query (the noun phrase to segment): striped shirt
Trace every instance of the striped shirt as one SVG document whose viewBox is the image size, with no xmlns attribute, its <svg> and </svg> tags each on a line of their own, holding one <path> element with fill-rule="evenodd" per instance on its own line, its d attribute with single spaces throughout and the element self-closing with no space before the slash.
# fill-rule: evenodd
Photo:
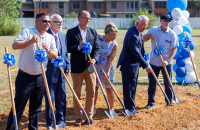
<svg viewBox="0 0 200 130">
<path fill-rule="evenodd" d="M 25 72 L 31 75 L 37 75 L 42 74 L 42 71 L 40 63 L 36 60 L 34 56 L 37 49 L 36 43 L 34 43 L 23 49 L 20 49 L 19 54 L 18 65 L 19 69 L 20 69 Z M 45 33 L 42 37 L 40 34 L 36 28 L 36 27 L 33 28 L 27 28 L 21 31 L 18 36 L 17 36 L 13 42 L 14 43 L 18 41 L 20 41 L 31 40 L 33 36 L 34 35 L 38 34 L 40 38 L 38 44 L 40 49 L 44 49 L 41 44 L 43 42 L 47 43 L 51 51 L 57 51 L 56 45 L 55 44 L 55 40 L 53 36 L 52 35 L 45 32 Z M 46 67 L 48 59 L 47 61 L 43 62 L 44 69 L 46 72 Z"/>
<path fill-rule="evenodd" d="M 176 33 L 172 30 L 169 27 L 164 33 L 161 29 L 161 26 L 157 26 L 159 27 L 153 27 L 149 30 L 148 30 L 147 34 L 151 34 L 149 33 L 155 34 L 157 38 L 156 37 L 156 41 L 159 47 L 160 45 L 163 50 L 162 56 L 164 61 L 166 61 L 169 57 L 172 51 L 172 48 L 178 47 L 179 45 Z M 150 60 L 150 64 L 151 64 L 155 66 L 162 66 L 161 63 L 162 63 L 160 57 L 154 53 L 154 48 L 155 50 L 156 46 L 153 40 L 151 40 L 151 49 Z M 172 64 L 172 60 L 171 62 L 168 64 Z"/>
</svg>

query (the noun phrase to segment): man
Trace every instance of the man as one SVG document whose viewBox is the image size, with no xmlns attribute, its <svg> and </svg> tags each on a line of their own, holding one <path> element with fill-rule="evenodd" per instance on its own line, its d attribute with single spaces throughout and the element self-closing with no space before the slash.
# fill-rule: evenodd
<svg viewBox="0 0 200 130">
<path fill-rule="evenodd" d="M 138 16 L 135 22 L 135 25 L 129 28 L 126 34 L 123 44 L 123 48 L 118 61 L 117 67 L 117 69 L 120 64 L 121 66 L 120 70 L 122 75 L 123 89 L 124 104 L 126 109 L 127 109 L 134 114 L 137 113 L 139 112 L 135 110 L 135 96 L 137 84 L 138 76 L 139 72 L 139 68 L 140 66 L 148 72 L 150 72 L 152 71 L 150 66 L 148 64 L 143 57 L 144 53 L 144 44 L 142 38 L 142 33 L 146 28 L 148 26 L 148 22 L 149 18 L 148 17 L 144 15 L 139 15 L 141 16 Z"/>
<path fill-rule="evenodd" d="M 56 124 L 59 125 L 60 125 L 59 128 L 66 127 L 65 119 L 66 117 L 66 98 L 65 83 L 65 79 L 63 75 L 58 67 L 55 67 L 53 63 L 51 63 L 51 59 L 48 60 L 48 61 L 46 74 L 49 88 L 49 90 L 51 97 L 52 103 L 52 105 L 55 100 L 56 116 Z M 56 46 L 58 50 L 58 55 L 64 58 L 64 64 L 60 67 L 66 72 L 67 76 L 71 71 L 70 63 L 67 50 L 66 41 L 66 35 L 58 31 L 62 30 L 63 21 L 61 16 L 57 14 L 53 14 L 50 18 L 50 24 L 51 26 L 47 32 L 48 33 L 52 35 L 55 39 Z M 45 117 L 48 130 L 49 129 L 53 128 L 53 119 L 50 108 L 46 92 L 45 90 Z"/>
<path fill-rule="evenodd" d="M 165 72 L 163 67 L 166 67 L 167 70 L 171 81 L 172 81 L 172 60 L 175 55 L 177 50 L 178 42 L 177 37 L 174 31 L 172 31 L 169 27 L 171 20 L 172 20 L 168 14 L 163 14 L 162 16 L 161 14 L 160 20 L 161 26 L 156 27 L 152 27 L 144 36 L 144 41 L 149 41 L 147 40 L 151 39 L 151 51 L 152 49 L 150 56 L 150 65 L 152 68 L 157 78 L 159 75 L 160 70 L 161 70 L 164 80 L 165 91 L 168 98 L 170 102 L 171 105 L 172 101 L 172 91 Z M 155 99 L 154 101 L 156 89 L 156 82 L 152 74 L 150 72 L 148 75 L 149 80 L 148 97 L 148 103 L 145 107 L 145 109 L 151 109 L 153 106 L 154 108 Z M 154 53 L 154 49 L 156 48 L 154 41 L 155 39 L 157 43 L 163 50 L 162 56 L 164 61 L 162 63 L 160 57 Z"/>
<path fill-rule="evenodd" d="M 99 57 L 100 49 L 99 45 L 98 40 L 97 32 L 93 29 L 89 27 L 88 26 L 89 23 L 91 19 L 90 20 L 90 15 L 88 11 L 83 10 L 79 12 L 78 17 L 79 24 L 75 27 L 69 30 L 68 31 L 66 35 L 67 35 L 67 44 L 68 52 L 71 53 L 71 60 L 70 58 L 71 66 L 71 74 L 73 82 L 73 87 L 76 93 L 78 98 L 81 100 L 81 90 L 83 82 L 83 79 L 85 79 L 86 87 L 86 97 L 85 110 L 87 114 L 90 121 L 90 124 L 95 124 L 95 123 L 92 117 L 93 116 L 94 102 L 95 91 L 96 83 L 96 77 L 92 67 L 95 64 Z M 82 123 L 82 119 L 81 110 L 78 104 L 75 99 L 73 97 L 75 116 L 76 114 L 76 121 L 75 125 L 79 127 Z M 89 42 L 92 46 L 92 50 L 90 54 L 91 58 L 91 61 L 87 56 L 87 54 L 83 53 L 82 52 L 81 45 L 85 42 Z"/>
<path fill-rule="evenodd" d="M 49 15 L 45 13 L 40 13 L 36 15 L 35 27 L 33 28 L 27 28 L 21 31 L 19 35 L 17 36 L 13 42 L 12 48 L 15 50 L 16 49 L 20 49 L 19 54 L 19 59 L 18 64 L 19 70 L 16 78 L 15 85 L 15 103 L 17 118 L 18 124 L 25 108 L 26 104 L 29 98 L 29 122 L 28 129 L 31 130 L 38 130 L 38 123 L 42 105 L 42 100 L 45 88 L 43 79 L 41 66 L 39 62 L 34 58 L 35 53 L 37 49 L 36 42 L 38 42 L 40 50 L 41 48 L 45 49 L 47 53 L 48 57 L 55 59 L 57 58 L 57 51 L 55 43 L 54 37 L 46 32 L 50 26 Z M 8 130 L 15 130 L 12 111 L 12 108 L 8 118 L 7 129 Z M 46 61 L 42 64 L 44 64 L 44 70 L 46 70 L 47 61 Z"/>
</svg>

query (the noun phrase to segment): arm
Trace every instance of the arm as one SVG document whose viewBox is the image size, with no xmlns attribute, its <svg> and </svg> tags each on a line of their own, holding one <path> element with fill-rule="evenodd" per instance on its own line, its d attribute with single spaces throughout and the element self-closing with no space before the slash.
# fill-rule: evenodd
<svg viewBox="0 0 200 130">
<path fill-rule="evenodd" d="M 155 35 L 151 33 L 147 34 L 146 33 L 143 37 L 143 41 L 145 42 L 149 40 L 149 39 L 156 40 L 156 35 Z"/>
<path fill-rule="evenodd" d="M 56 59 L 57 57 L 57 51 L 52 51 L 49 47 L 47 43 L 41 43 L 43 48 L 46 50 L 48 57 L 50 57 L 52 59 Z"/>
<path fill-rule="evenodd" d="M 107 69 L 106 74 L 108 78 L 109 76 L 110 70 L 113 64 L 114 58 L 116 54 L 118 48 L 118 44 L 116 42 L 115 44 L 110 55 L 110 57 L 107 64 Z"/>
<path fill-rule="evenodd" d="M 68 52 L 71 53 L 75 52 L 79 52 L 78 48 L 79 48 L 80 43 L 81 39 L 77 36 L 74 35 L 76 34 L 72 31 L 75 31 L 75 27 L 74 29 L 71 29 L 67 31 L 66 37 L 67 41 L 66 40 L 67 48 Z M 75 42 L 79 42 L 79 44 L 75 44 Z"/>
<path fill-rule="evenodd" d="M 170 54 L 168 59 L 171 61 L 174 57 L 177 51 L 177 47 L 173 47 L 175 48 L 172 48 L 172 52 Z M 161 65 L 165 67 L 170 63 L 167 61 L 163 61 Z"/>
</svg>

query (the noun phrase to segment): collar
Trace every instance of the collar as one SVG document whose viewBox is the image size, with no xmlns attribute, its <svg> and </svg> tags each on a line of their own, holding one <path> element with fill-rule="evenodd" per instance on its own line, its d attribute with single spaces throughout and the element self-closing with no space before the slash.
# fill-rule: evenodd
<svg viewBox="0 0 200 130">
<path fill-rule="evenodd" d="M 51 28 L 50 26 L 50 29 L 54 37 L 57 36 L 58 38 L 58 32 L 56 35 Z"/>
<path fill-rule="evenodd" d="M 78 23 L 78 27 L 81 33 L 86 33 L 87 29 L 87 27 L 85 31 L 86 32 L 83 32 Z"/>
<path fill-rule="evenodd" d="M 169 27 L 164 31 L 165 32 L 169 32 Z M 158 30 L 163 31 L 161 29 L 161 25 L 160 27 L 159 25 Z"/>
<path fill-rule="evenodd" d="M 47 37 L 47 36 L 48 35 L 46 31 L 43 36 L 41 36 L 39 32 L 36 27 L 36 25 L 33 29 L 33 31 L 37 33 L 40 37 Z"/>
<path fill-rule="evenodd" d="M 141 37 L 142 33 L 140 32 L 136 26 L 135 26 L 138 32 L 140 37 Z"/>
</svg>

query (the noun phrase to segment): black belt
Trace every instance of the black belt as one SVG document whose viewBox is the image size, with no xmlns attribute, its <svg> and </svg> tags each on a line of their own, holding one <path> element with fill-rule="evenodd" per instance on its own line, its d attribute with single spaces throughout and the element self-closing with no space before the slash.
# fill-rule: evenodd
<svg viewBox="0 0 200 130">
<path fill-rule="evenodd" d="M 20 69 L 19 68 L 19 72 L 26 75 L 35 76 L 39 76 L 43 74 L 35 75 L 31 75 L 27 73 Z"/>
</svg>

